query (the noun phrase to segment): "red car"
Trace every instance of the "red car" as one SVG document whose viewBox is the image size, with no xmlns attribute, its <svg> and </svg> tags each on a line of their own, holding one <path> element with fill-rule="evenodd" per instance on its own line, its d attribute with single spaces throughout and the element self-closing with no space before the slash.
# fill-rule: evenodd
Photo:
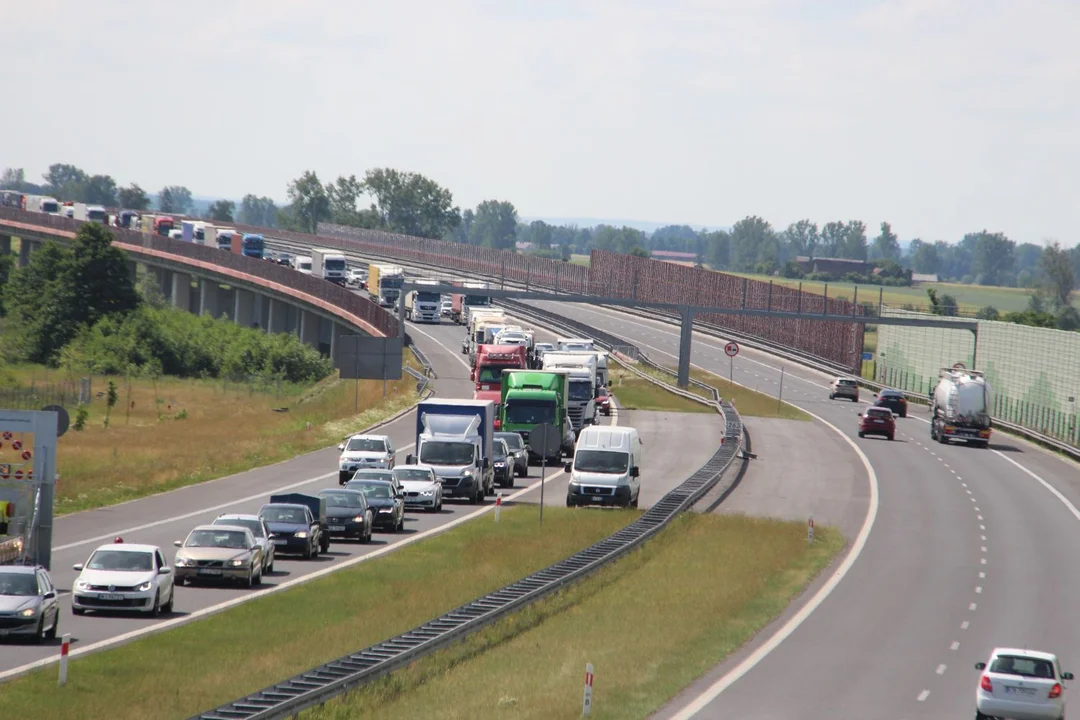
<svg viewBox="0 0 1080 720">
<path fill-rule="evenodd" d="M 881 435 L 887 437 L 891 442 L 894 438 L 896 425 L 893 412 L 888 408 L 873 406 L 866 409 L 865 413 L 860 414 L 858 436 L 862 438 L 868 435 Z"/>
<path fill-rule="evenodd" d="M 604 387 L 599 387 L 595 400 L 597 408 L 602 415 L 610 416 L 611 412 L 611 398 L 606 388 Z"/>
</svg>

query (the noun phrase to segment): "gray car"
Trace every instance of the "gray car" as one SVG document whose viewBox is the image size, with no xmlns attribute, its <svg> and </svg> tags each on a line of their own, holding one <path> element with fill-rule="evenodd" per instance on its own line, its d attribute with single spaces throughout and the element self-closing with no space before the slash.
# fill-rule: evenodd
<svg viewBox="0 0 1080 720">
<path fill-rule="evenodd" d="M 494 434 L 494 438 L 504 440 L 514 461 L 514 473 L 519 477 L 526 477 L 528 473 L 528 447 L 518 433 L 512 432 L 498 432 Z"/>
<path fill-rule="evenodd" d="M 54 639 L 57 635 L 59 615 L 57 592 L 45 567 L 23 566 L 0 566 L 0 637 L 24 637 L 31 638 L 40 643 L 47 639 Z"/>
<path fill-rule="evenodd" d="M 263 573 L 270 573 L 274 571 L 275 555 L 275 545 L 270 537 L 270 533 L 261 517 L 256 514 L 223 514 L 214 520 L 213 525 L 225 525 L 245 527 L 249 529 L 262 550 L 263 554 Z"/>
</svg>

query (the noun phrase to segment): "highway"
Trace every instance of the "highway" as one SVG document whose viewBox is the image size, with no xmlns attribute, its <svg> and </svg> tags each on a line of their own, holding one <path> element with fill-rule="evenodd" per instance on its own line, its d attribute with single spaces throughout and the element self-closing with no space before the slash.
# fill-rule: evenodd
<svg viewBox="0 0 1080 720">
<path fill-rule="evenodd" d="M 261 589 L 205 586 L 177 588 L 175 613 L 155 619 L 131 615 L 72 615 L 67 597 L 77 573 L 70 566 L 84 561 L 97 546 L 111 542 L 119 534 L 125 541 L 159 545 L 170 562 L 175 555 L 174 540 L 182 540 L 193 526 L 211 521 L 223 512 L 256 512 L 272 493 L 281 491 L 314 492 L 337 484 L 337 449 L 328 448 L 263 468 L 123 504 L 60 517 L 56 521 L 51 575 L 63 595 L 60 632 L 72 634 L 72 657 L 138 637 L 150 629 L 168 627 L 216 610 L 224 603 L 236 603 L 299 580 L 421 538 L 435 530 L 490 510 L 494 504 L 489 500 L 482 508 L 459 501 L 447 501 L 439 514 L 407 512 L 405 532 L 397 534 L 377 532 L 371 544 L 332 543 L 329 553 L 310 561 L 279 556 L 274 573 L 266 577 Z M 439 397 L 473 397 L 466 357 L 459 352 L 464 328 L 447 323 L 440 325 L 409 326 L 410 332 L 437 372 L 436 388 Z M 704 464 L 716 448 L 723 433 L 720 418 L 710 418 L 697 437 L 714 440 L 683 451 L 677 459 L 667 462 L 664 453 L 656 450 L 643 466 L 643 483 L 655 478 L 641 498 L 644 508 Z M 29 664 L 57 659 L 59 641 L 38 646 L 6 641 L 0 654 L 0 679 L 26 670 Z M 390 435 L 397 444 L 399 463 L 412 449 L 416 416 L 411 411 L 374 432 Z M 660 448 L 673 447 L 683 431 L 679 422 L 665 422 L 642 428 L 644 439 Z M 518 478 L 513 490 L 501 490 L 508 501 L 538 502 L 539 467 L 531 467 L 529 478 Z M 566 479 L 561 467 L 548 468 L 545 501 L 565 504 Z M 538 340 L 553 339 L 552 335 L 537 331 Z M 610 420 L 626 424 L 615 413 Z"/>
</svg>

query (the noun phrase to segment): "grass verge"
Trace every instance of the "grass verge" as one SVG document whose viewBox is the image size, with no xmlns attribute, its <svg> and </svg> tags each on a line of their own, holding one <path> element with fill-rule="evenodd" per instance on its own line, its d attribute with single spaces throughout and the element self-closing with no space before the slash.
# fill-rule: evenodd
<svg viewBox="0 0 1080 720">
<path fill-rule="evenodd" d="M 71 709 L 77 707 L 80 720 L 120 720 L 186 718 L 343 655 L 408 630 L 444 612 L 553 563 L 613 533 L 640 515 L 637 511 L 577 512 L 563 508 L 545 508 L 545 525 L 540 529 L 534 507 L 505 508 L 497 525 L 490 516 L 455 527 L 443 535 L 411 545 L 385 557 L 347 569 L 293 589 L 248 602 L 214 616 L 113 649 L 71 661 L 67 686 L 57 689 L 55 666 L 15 679 L 2 686 L 4 720 L 70 717 Z"/>
<path fill-rule="evenodd" d="M 634 410 L 697 413 L 716 413 L 710 407 L 679 396 L 616 365 L 611 365 L 609 369 L 609 389 L 614 396 L 619 407 Z"/>
<path fill-rule="evenodd" d="M 117 378 L 94 377 L 84 430 L 75 430 L 77 409 L 68 407 L 73 427 L 58 442 L 57 463 L 61 478 L 56 497 L 56 513 L 63 514 L 118 503 L 270 464 L 337 443 L 344 435 L 380 422 L 415 402 L 416 381 L 406 374 L 402 380 L 389 383 L 384 401 L 382 381 L 342 381 L 332 377 L 313 386 L 238 384 L 217 380 Z M 65 374 L 34 365 L 9 368 L 15 387 L 0 391 L 0 405 L 6 393 L 35 408 L 54 402 L 58 392 L 77 393 L 78 379 L 71 383 Z M 116 384 L 118 400 L 110 412 L 105 397 L 109 380 Z M 8 444 L 0 452 L 0 462 L 18 461 Z"/>
<path fill-rule="evenodd" d="M 300 714 L 303 720 L 337 720 L 373 716 L 385 720 L 438 717 L 450 720 L 469 718 L 568 718 L 580 715 L 584 667 L 588 661 L 596 666 L 592 715 L 598 718 L 646 718 L 684 687 L 732 653 L 778 615 L 845 545 L 838 530 L 818 527 L 814 545 L 807 545 L 804 524 L 737 516 L 687 514 L 636 552 L 574 586 L 508 618 L 460 643 L 323 707 Z"/>
</svg>

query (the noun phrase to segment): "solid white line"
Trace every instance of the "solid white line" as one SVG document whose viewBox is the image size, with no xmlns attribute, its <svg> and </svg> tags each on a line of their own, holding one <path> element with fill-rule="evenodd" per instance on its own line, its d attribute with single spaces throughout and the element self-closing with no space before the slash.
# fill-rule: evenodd
<svg viewBox="0 0 1080 720">
<path fill-rule="evenodd" d="M 1055 496 L 1069 511 L 1077 520 L 1080 520 L 1080 512 L 1074 504 L 1052 485 L 1035 473 L 996 449 L 991 451 L 1004 459 L 1034 479 Z"/>
<path fill-rule="evenodd" d="M 929 690 L 924 689 L 918 696 L 917 699 L 918 702 L 924 702 L 930 694 Z"/>
<path fill-rule="evenodd" d="M 862 552 L 875 522 L 879 504 L 878 479 L 870 461 L 858 445 L 835 425 L 807 411 L 813 417 L 834 431 L 850 445 L 861 460 L 867 473 L 870 490 L 869 507 L 863 523 L 850 551 L 836 571 L 807 603 L 763 644 L 731 670 L 696 697 L 693 701 L 673 715 L 672 720 L 687 720 L 698 713 L 735 682 L 748 673 L 796 630 L 825 600 L 835 589 L 850 570 Z"/>
<path fill-rule="evenodd" d="M 71 651 L 69 657 L 80 656 L 187 623 L 193 620 L 211 615 L 252 600 L 312 581 L 343 569 L 377 558 L 424 539 L 443 532 L 494 510 L 496 506 L 492 503 L 442 525 L 407 537 L 366 554 L 358 556 L 257 592 L 241 595 L 224 602 L 194 611 L 189 614 L 115 636 Z M 59 660 L 59 656 L 54 656 L 23 665 L 0 673 L 0 680 L 15 676 L 37 668 L 49 666 Z M 565 473 L 560 469 L 545 477 L 541 482 L 522 489 L 504 498 L 504 501 L 511 501 L 525 494 L 538 489 L 541 484 L 546 484 Z"/>
</svg>

